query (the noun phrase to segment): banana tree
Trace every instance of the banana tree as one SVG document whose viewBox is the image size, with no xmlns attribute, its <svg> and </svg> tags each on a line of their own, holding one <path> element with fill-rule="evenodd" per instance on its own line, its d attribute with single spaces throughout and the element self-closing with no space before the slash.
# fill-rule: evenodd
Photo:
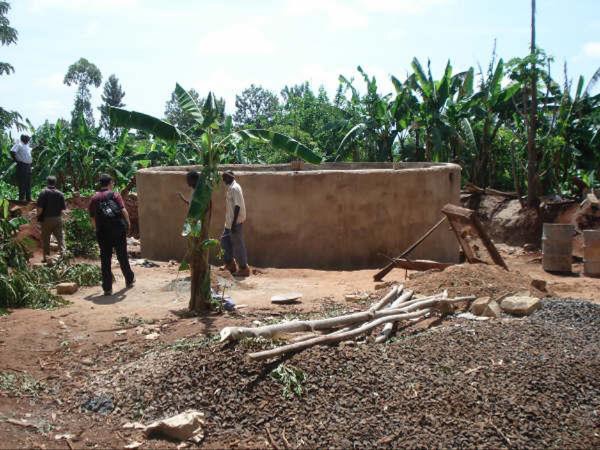
<svg viewBox="0 0 600 450">
<path fill-rule="evenodd" d="M 406 84 L 421 97 L 416 119 L 412 126 L 417 137 L 416 141 L 419 141 L 420 130 L 424 129 L 425 139 L 425 151 L 422 159 L 426 161 L 450 159 L 447 145 L 458 132 L 449 122 L 446 114 L 448 106 L 452 101 L 455 95 L 465 90 L 465 86 L 472 83 L 472 72 L 468 71 L 452 75 L 452 67 L 449 60 L 445 68 L 443 77 L 438 81 L 433 79 L 429 61 L 427 74 L 423 69 L 418 59 L 414 58 L 412 62 L 413 73 L 408 78 Z"/>
<path fill-rule="evenodd" d="M 358 143 L 366 150 L 366 158 L 370 161 L 393 161 L 394 156 L 393 151 L 394 144 L 399 137 L 399 133 L 408 126 L 407 118 L 412 110 L 416 105 L 416 99 L 407 87 L 402 85 L 392 76 L 392 80 L 396 89 L 396 97 L 392 98 L 392 94 L 380 95 L 375 77 L 369 77 L 359 65 L 357 69 L 362 76 L 367 86 L 366 94 L 362 98 L 354 86 L 352 81 L 343 76 L 339 76 L 340 86 L 352 92 L 346 106 L 350 113 L 352 127 L 346 134 L 340 143 L 335 158 L 337 160 L 343 160 Z"/>
<path fill-rule="evenodd" d="M 191 269 L 192 280 L 189 309 L 197 313 L 206 313 L 211 308 L 210 268 L 208 257 L 210 248 L 219 242 L 208 237 L 211 218 L 211 200 L 213 192 L 220 180 L 218 167 L 222 154 L 241 141 L 252 141 L 270 145 L 274 148 L 287 152 L 297 158 L 317 165 L 323 158 L 317 153 L 286 135 L 262 129 L 233 131 L 231 117 L 220 118 L 214 95 L 210 91 L 203 105 L 199 105 L 190 93 L 177 84 L 175 90 L 175 96 L 180 107 L 193 118 L 197 126 L 199 138 L 194 140 L 184 132 L 167 122 L 142 113 L 111 107 L 109 115 L 112 126 L 142 130 L 152 134 L 156 137 L 172 142 L 184 142 L 198 152 L 202 163 L 201 176 L 195 188 L 183 228 L 183 235 L 187 236 L 189 243 L 188 261 Z"/>
<path fill-rule="evenodd" d="M 464 105 L 469 117 L 461 118 L 461 133 L 465 136 L 474 157 L 473 166 L 471 176 L 472 181 L 481 186 L 488 186 L 493 184 L 494 165 L 492 147 L 500 128 L 512 118 L 515 111 L 513 97 L 523 88 L 519 82 L 513 82 L 503 88 L 502 83 L 505 74 L 504 63 L 501 58 L 496 65 L 494 56 L 491 61 L 486 74 L 480 73 L 479 91 L 469 97 Z M 480 140 L 475 138 L 471 125 L 475 122 L 481 124 Z"/>
</svg>

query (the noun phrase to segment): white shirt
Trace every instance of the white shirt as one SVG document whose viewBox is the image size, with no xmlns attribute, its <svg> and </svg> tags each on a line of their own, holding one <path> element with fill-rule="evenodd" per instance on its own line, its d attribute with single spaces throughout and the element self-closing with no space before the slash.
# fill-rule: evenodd
<svg viewBox="0 0 600 450">
<path fill-rule="evenodd" d="M 31 164 L 32 162 L 31 148 L 28 144 L 24 144 L 21 142 L 19 142 L 13 146 L 11 150 L 15 155 L 17 161 L 23 163 L 27 164 Z"/>
<path fill-rule="evenodd" d="M 225 227 L 230 230 L 233 222 L 235 206 L 239 206 L 240 208 L 236 223 L 239 224 L 243 223 L 246 219 L 246 211 L 242 188 L 235 180 L 226 188 L 226 204 Z"/>
</svg>

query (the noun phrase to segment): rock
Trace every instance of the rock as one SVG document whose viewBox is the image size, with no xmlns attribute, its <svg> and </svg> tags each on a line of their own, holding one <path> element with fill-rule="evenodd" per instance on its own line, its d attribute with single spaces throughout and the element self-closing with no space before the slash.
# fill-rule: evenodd
<svg viewBox="0 0 600 450">
<path fill-rule="evenodd" d="M 538 248 L 539 247 L 532 243 L 527 243 L 523 245 L 523 249 L 528 252 L 533 252 L 537 250 Z"/>
<path fill-rule="evenodd" d="M 78 287 L 77 283 L 61 283 L 56 286 L 58 296 L 59 295 L 71 295 L 77 292 L 78 288 Z"/>
<path fill-rule="evenodd" d="M 189 410 L 170 418 L 157 421 L 150 424 L 144 430 L 146 437 L 150 437 L 154 435 L 160 435 L 175 439 L 182 441 L 191 440 L 198 444 L 204 437 L 203 429 L 204 425 L 204 413 L 193 410 Z"/>
<path fill-rule="evenodd" d="M 475 300 L 471 305 L 470 310 L 471 313 L 477 316 L 482 316 L 482 314 L 485 309 L 489 303 L 490 303 L 491 299 L 490 297 L 480 297 Z"/>
<path fill-rule="evenodd" d="M 146 427 L 142 423 L 138 422 L 127 422 L 129 423 L 125 423 L 122 427 L 124 429 L 131 429 L 144 430 Z"/>
<path fill-rule="evenodd" d="M 546 280 L 536 279 L 532 279 L 530 285 L 530 289 L 529 294 L 533 297 L 539 298 L 543 298 L 551 296 L 550 292 L 548 291 L 547 284 Z"/>
<path fill-rule="evenodd" d="M 501 315 L 502 311 L 500 307 L 496 301 L 492 299 L 486 306 L 484 310 L 480 316 L 494 318 L 499 318 Z"/>
<path fill-rule="evenodd" d="M 160 336 L 160 334 L 156 332 L 152 332 L 152 333 L 146 335 L 145 338 L 147 340 L 155 340 L 159 338 Z"/>
<path fill-rule="evenodd" d="M 358 294 L 346 294 L 344 299 L 348 302 L 352 302 L 353 303 L 367 300 L 369 297 L 368 293 L 362 293 Z"/>
<path fill-rule="evenodd" d="M 500 306 L 503 311 L 513 315 L 522 316 L 528 315 L 541 307 L 540 299 L 526 296 L 512 296 L 506 298 L 501 302 Z"/>
<path fill-rule="evenodd" d="M 135 442 L 131 442 L 131 443 L 124 446 L 125 449 L 136 449 L 142 446 L 143 444 L 143 442 L 133 441 Z"/>
</svg>

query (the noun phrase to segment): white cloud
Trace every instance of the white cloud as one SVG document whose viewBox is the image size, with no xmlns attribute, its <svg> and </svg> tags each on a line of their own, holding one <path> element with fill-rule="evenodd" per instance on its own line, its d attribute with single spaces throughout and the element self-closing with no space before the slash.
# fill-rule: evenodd
<svg viewBox="0 0 600 450">
<path fill-rule="evenodd" d="M 275 52 L 275 45 L 274 40 L 269 38 L 264 32 L 265 25 L 259 22 L 252 24 L 253 23 L 234 24 L 218 30 L 206 33 L 200 40 L 198 45 L 199 51 L 202 55 L 267 55 Z"/>
<path fill-rule="evenodd" d="M 596 58 L 600 58 L 600 42 L 589 42 L 583 45 L 583 54 L 588 57 Z"/>
<path fill-rule="evenodd" d="M 356 3 L 338 0 L 307 0 L 301 1 L 293 0 L 289 0 L 284 10 L 287 15 L 298 17 L 321 15 L 325 17 L 331 27 L 338 29 L 354 29 L 365 28 L 368 24 L 368 17 L 361 9 L 357 7 Z"/>
<path fill-rule="evenodd" d="M 139 0 L 29 0 L 28 9 L 32 12 L 37 13 L 41 13 L 51 9 L 58 9 L 81 12 L 82 11 L 91 11 L 95 12 L 104 11 L 113 11 L 116 9 L 130 8 L 139 4 Z"/>
<path fill-rule="evenodd" d="M 46 89 L 50 89 L 54 90 L 59 89 L 65 87 L 63 83 L 63 78 L 65 76 L 59 73 L 54 73 L 46 76 L 41 77 L 34 79 L 34 85 Z"/>
<path fill-rule="evenodd" d="M 46 118 L 51 121 L 57 119 L 61 114 L 65 115 L 68 111 L 68 108 L 66 108 L 64 103 L 56 100 L 48 99 L 46 100 L 41 100 L 36 102 L 34 106 L 37 116 Z"/>
<path fill-rule="evenodd" d="M 288 0 L 284 11 L 290 16 L 312 16 L 319 15 L 324 16 L 332 27 L 338 29 L 359 29 L 368 27 L 372 15 L 381 14 L 421 14 L 434 8 L 448 4 L 455 0 L 306 0 L 302 1 L 294 0 Z"/>
<path fill-rule="evenodd" d="M 359 0 L 357 6 L 362 9 L 372 13 L 388 14 L 392 13 L 413 14 L 420 14 L 430 10 L 433 8 L 449 4 L 452 0 Z"/>
</svg>

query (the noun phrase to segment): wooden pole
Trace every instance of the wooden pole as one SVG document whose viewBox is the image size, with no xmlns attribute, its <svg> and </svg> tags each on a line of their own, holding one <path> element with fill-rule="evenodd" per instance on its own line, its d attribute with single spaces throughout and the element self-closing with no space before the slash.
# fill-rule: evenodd
<svg viewBox="0 0 600 450">
<path fill-rule="evenodd" d="M 430 229 L 420 238 L 413 244 L 404 251 L 397 259 L 402 258 L 408 255 L 430 235 L 446 220 L 446 216 L 441 219 Z M 396 265 L 396 261 L 393 261 L 390 263 L 377 273 L 373 276 L 375 281 L 381 281 Z"/>
</svg>

